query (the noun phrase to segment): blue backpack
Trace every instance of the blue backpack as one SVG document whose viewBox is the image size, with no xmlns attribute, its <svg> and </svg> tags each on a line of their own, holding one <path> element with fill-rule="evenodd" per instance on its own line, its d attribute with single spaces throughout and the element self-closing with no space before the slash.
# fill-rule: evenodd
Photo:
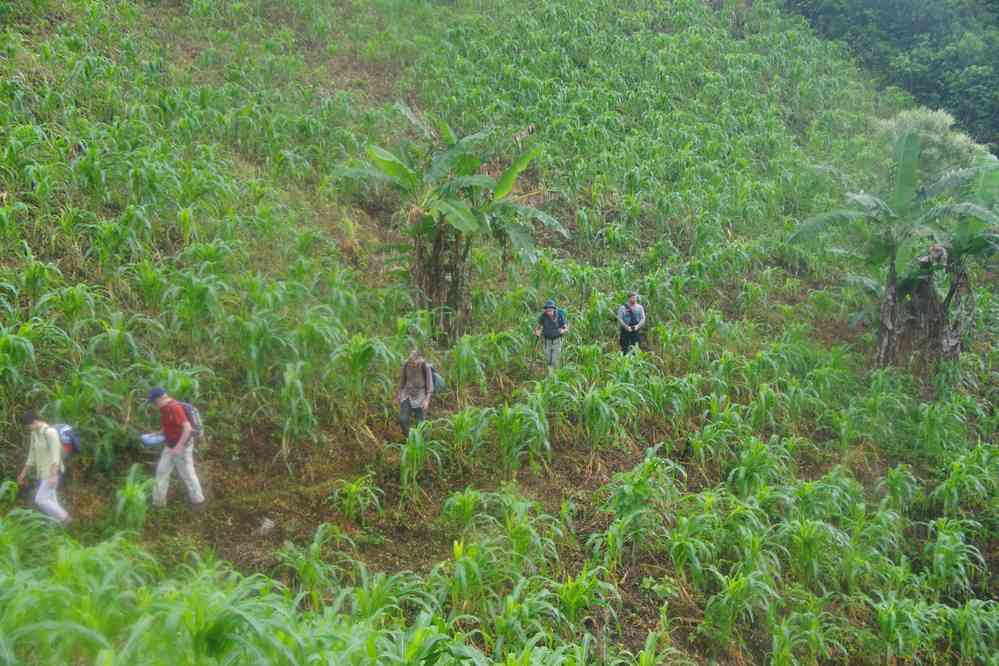
<svg viewBox="0 0 999 666">
<path fill-rule="evenodd" d="M 434 366 L 429 363 L 426 363 L 430 370 L 432 375 L 433 391 L 434 393 L 443 392 L 446 388 L 446 383 L 444 379 Z"/>
<path fill-rule="evenodd" d="M 79 435 L 71 425 L 65 424 L 54 424 L 52 427 L 56 430 L 63 448 L 63 455 L 67 458 L 80 453 L 81 447 L 81 440 Z"/>
</svg>

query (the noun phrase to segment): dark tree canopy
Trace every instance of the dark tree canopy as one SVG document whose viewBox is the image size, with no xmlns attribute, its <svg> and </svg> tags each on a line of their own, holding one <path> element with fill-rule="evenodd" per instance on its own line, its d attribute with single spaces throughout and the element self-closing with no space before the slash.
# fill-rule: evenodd
<svg viewBox="0 0 999 666">
<path fill-rule="evenodd" d="M 999 0 L 786 0 L 787 5 L 810 20 L 816 30 L 826 37 L 846 42 L 866 67 L 888 84 L 898 86 L 910 92 L 917 101 L 929 107 L 947 109 L 979 142 L 991 144 L 994 152 L 999 141 Z"/>
</svg>

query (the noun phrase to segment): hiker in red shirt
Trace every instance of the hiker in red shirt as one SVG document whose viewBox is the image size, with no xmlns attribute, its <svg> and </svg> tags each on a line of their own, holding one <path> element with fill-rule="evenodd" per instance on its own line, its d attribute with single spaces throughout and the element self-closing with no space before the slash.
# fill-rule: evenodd
<svg viewBox="0 0 999 666">
<path fill-rule="evenodd" d="M 155 506 L 165 506 L 171 476 L 175 468 L 186 485 L 191 503 L 196 507 L 200 507 L 205 501 L 199 480 L 195 471 L 193 461 L 194 429 L 188 418 L 184 406 L 169 396 L 163 388 L 157 387 L 150 390 L 148 400 L 159 408 L 163 441 L 163 449 L 157 467 L 153 499 Z"/>
</svg>

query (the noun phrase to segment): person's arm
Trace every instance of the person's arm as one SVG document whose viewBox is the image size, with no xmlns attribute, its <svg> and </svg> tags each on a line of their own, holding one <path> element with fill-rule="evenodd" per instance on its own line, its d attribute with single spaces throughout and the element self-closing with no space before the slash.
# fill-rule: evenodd
<svg viewBox="0 0 999 666">
<path fill-rule="evenodd" d="M 398 392 L 397 390 L 396 400 L 401 402 L 402 398 L 402 394 L 405 386 L 406 373 L 405 375 L 406 364 L 404 364 L 402 368 L 400 382 Z"/>
<path fill-rule="evenodd" d="M 422 408 L 425 409 L 429 404 L 430 399 L 433 393 L 433 378 L 431 369 L 429 363 L 425 363 L 424 366 L 426 393 L 424 400 L 422 404 Z"/>
<path fill-rule="evenodd" d="M 539 317 L 536 328 L 534 330 L 534 336 L 539 337 L 542 331 L 542 328 L 543 320 Z M 544 316 L 543 314 L 542 317 Z"/>
<path fill-rule="evenodd" d="M 34 447 L 29 445 L 29 453 L 26 461 L 17 478 L 18 486 L 24 485 L 29 469 L 35 463 L 35 458 Z"/>
<path fill-rule="evenodd" d="M 645 325 L 646 321 L 646 317 L 644 307 L 639 310 L 641 316 L 640 320 L 635 328 L 636 331 L 640 329 Z"/>
<path fill-rule="evenodd" d="M 629 329 L 629 325 L 625 322 L 624 317 L 626 310 L 625 306 L 621 306 L 618 311 L 617 318 L 621 326 L 626 329 Z"/>
<path fill-rule="evenodd" d="M 565 335 L 569 329 L 569 325 L 567 319 L 563 319 L 562 325 L 559 330 L 560 335 Z"/>
<path fill-rule="evenodd" d="M 185 419 L 182 425 L 182 433 L 177 443 L 174 448 L 177 452 L 183 451 L 189 440 L 193 432 L 193 428 L 189 421 L 185 417 Z"/>
</svg>

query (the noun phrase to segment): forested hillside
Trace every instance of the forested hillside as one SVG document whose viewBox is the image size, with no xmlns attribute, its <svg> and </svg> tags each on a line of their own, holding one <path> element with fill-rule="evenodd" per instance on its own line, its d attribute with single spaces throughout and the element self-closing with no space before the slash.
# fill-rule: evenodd
<svg viewBox="0 0 999 666">
<path fill-rule="evenodd" d="M 700 0 L 336 0 L 0 0 L 0 664 L 329 664 L 992 663 L 999 652 L 999 455 L 995 452 L 999 308 L 994 289 L 999 172 L 983 147 L 954 129 L 953 120 L 878 91 L 840 46 L 822 40 L 777 0 L 714 3 Z M 146 393 L 155 385 L 200 407 L 207 433 L 196 460 L 209 502 L 201 512 L 188 508 L 176 478 L 168 509 L 147 506 L 155 455 L 139 445 L 139 434 L 159 427 Z M 13 482 L 28 450 L 19 415 L 28 407 L 79 430 L 84 445 L 60 491 L 74 522 L 64 531 L 34 511 L 31 491 Z M 425 422 L 403 436 L 397 422 L 400 366 L 419 347 L 447 379 Z M 561 369 L 546 374 L 533 329 L 548 298 L 564 309 L 569 323 Z M 616 313 L 629 290 L 637 290 L 650 318 L 640 352 L 620 354 Z"/>
<path fill-rule="evenodd" d="M 787 6 L 808 18 L 818 32 L 829 39 L 842 40 L 867 68 L 878 75 L 885 84 L 897 86 L 909 92 L 920 103 L 933 108 L 945 109 L 957 117 L 963 127 L 981 142 L 994 145 L 999 143 L 999 5 L 993 0 L 907 0 L 888 2 L 865 0 L 788 0 Z"/>
</svg>

